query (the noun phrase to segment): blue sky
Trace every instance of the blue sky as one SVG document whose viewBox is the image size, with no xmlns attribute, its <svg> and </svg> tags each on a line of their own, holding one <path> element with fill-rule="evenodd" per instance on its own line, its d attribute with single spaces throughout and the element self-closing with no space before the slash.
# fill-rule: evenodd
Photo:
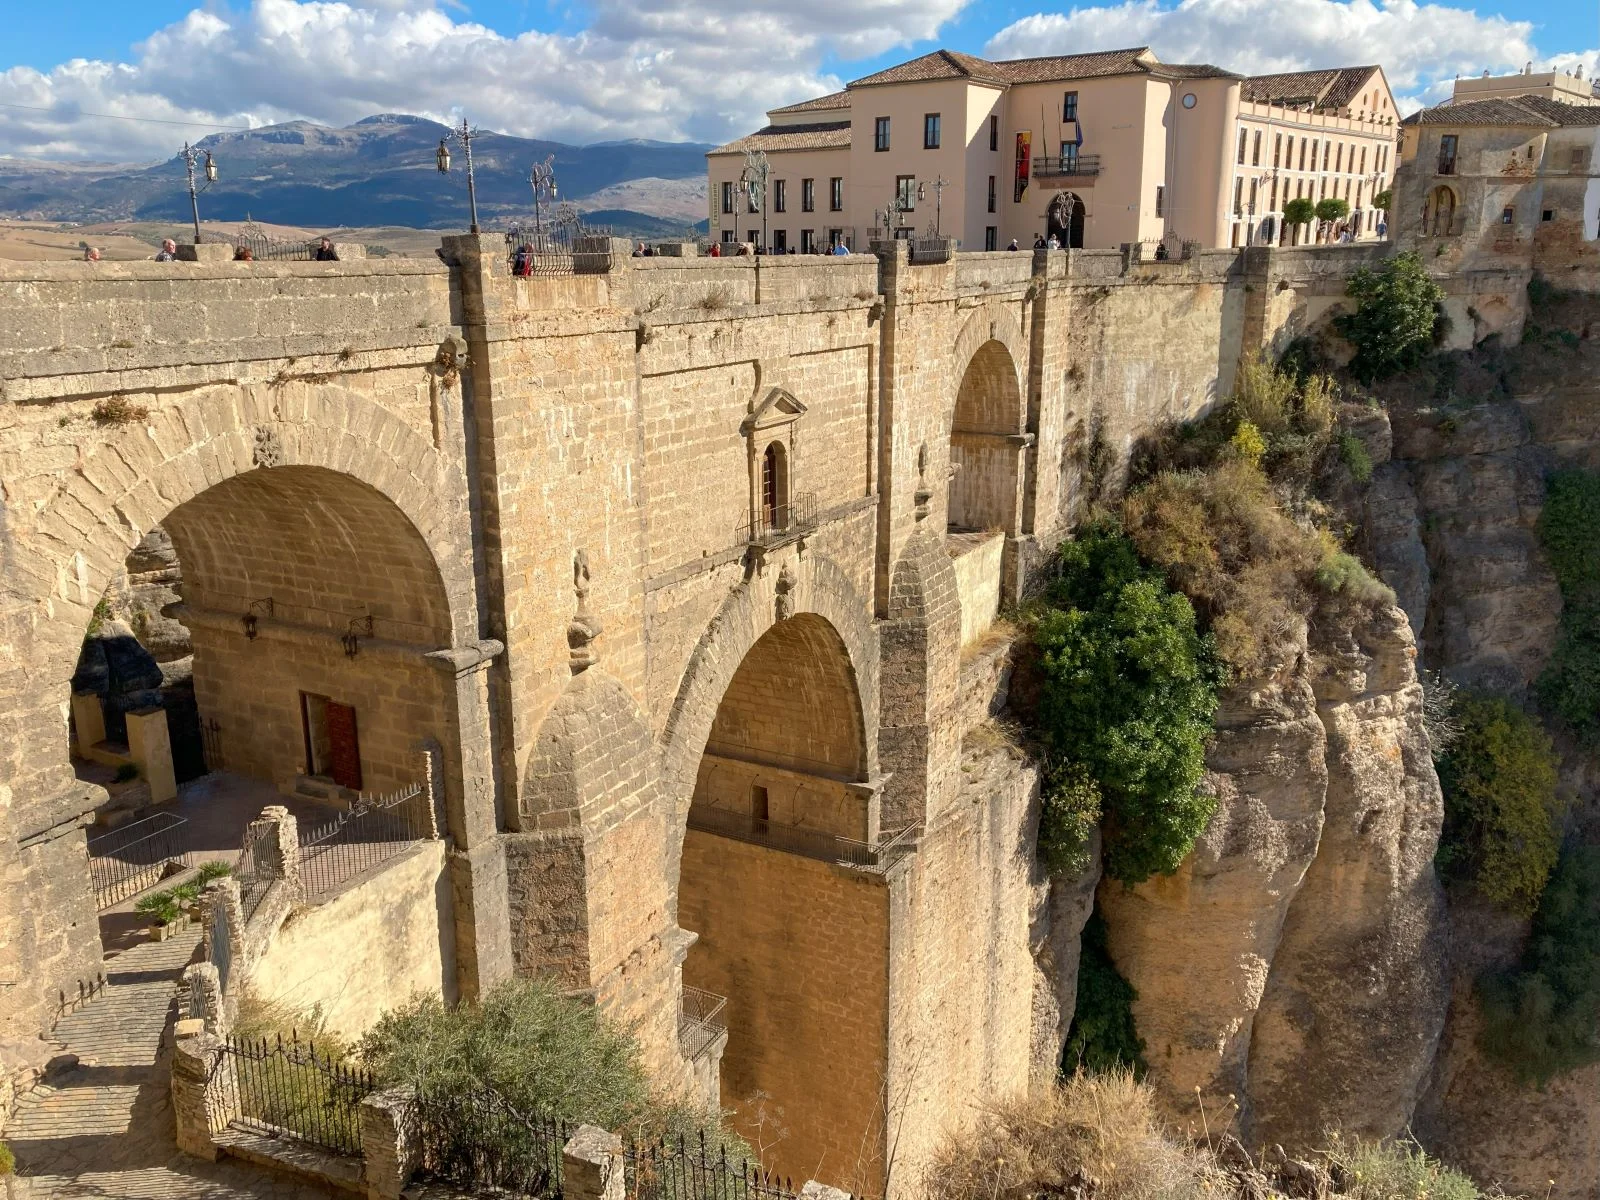
<svg viewBox="0 0 1600 1200">
<path fill-rule="evenodd" d="M 759 125 L 765 109 L 833 89 L 852 78 L 941 45 L 978 54 L 1011 57 L 1149 44 L 1166 61 L 1208 61 L 1247 73 L 1379 61 L 1409 106 L 1441 99 L 1454 75 L 1516 70 L 1531 59 L 1541 66 L 1600 68 L 1600 0 L 1485 0 L 1476 9 L 1421 0 L 1093 0 L 1070 7 L 1027 0 L 585 0 L 88 0 L 35 4 L 9 0 L 0 66 L 0 156 L 134 160 L 165 154 L 178 127 L 90 116 L 112 112 L 149 121 L 252 126 L 297 118 L 338 125 L 386 109 L 446 118 L 464 108 L 480 123 L 513 132 L 579 142 L 629 136 L 720 141 Z"/>
</svg>

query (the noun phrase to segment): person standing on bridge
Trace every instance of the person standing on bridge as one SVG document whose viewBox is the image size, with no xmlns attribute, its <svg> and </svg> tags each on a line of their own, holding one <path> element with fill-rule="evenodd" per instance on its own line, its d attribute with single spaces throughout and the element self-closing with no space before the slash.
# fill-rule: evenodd
<svg viewBox="0 0 1600 1200">
<path fill-rule="evenodd" d="M 169 262 L 176 261 L 176 242 L 169 238 L 162 241 L 160 250 L 154 257 L 154 261 L 161 262 Z"/>
<path fill-rule="evenodd" d="M 321 238 L 314 256 L 315 261 L 339 261 L 338 255 L 329 238 L 325 236 Z"/>
</svg>

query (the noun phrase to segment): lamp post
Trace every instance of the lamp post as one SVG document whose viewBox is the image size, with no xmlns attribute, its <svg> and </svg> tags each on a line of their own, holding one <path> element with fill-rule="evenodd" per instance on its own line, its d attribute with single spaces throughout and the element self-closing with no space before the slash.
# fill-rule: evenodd
<svg viewBox="0 0 1600 1200">
<path fill-rule="evenodd" d="M 470 232 L 475 235 L 480 232 L 476 205 L 474 164 L 472 153 L 472 142 L 481 135 L 481 130 L 470 127 L 464 115 L 458 128 L 451 128 L 446 137 L 441 138 L 436 154 L 436 163 L 439 173 L 448 175 L 451 165 L 451 158 L 448 143 L 452 137 L 463 144 L 466 159 L 467 179 L 470 214 Z"/>
<path fill-rule="evenodd" d="M 557 193 L 557 185 L 553 170 L 554 155 L 551 155 L 541 162 L 535 162 L 531 167 L 530 180 L 534 200 L 536 233 L 542 233 L 541 199 L 555 200 Z"/>
<path fill-rule="evenodd" d="M 936 235 L 942 236 L 942 192 L 945 187 L 950 186 L 950 181 L 937 176 L 932 185 L 936 194 Z M 925 200 L 925 184 L 919 183 L 917 187 L 917 198 L 919 202 Z"/>
<path fill-rule="evenodd" d="M 740 177 L 741 183 L 748 196 L 750 211 L 759 211 L 762 219 L 761 253 L 765 253 L 768 240 L 766 200 L 770 163 L 764 151 L 746 151 L 745 164 Z"/>
<path fill-rule="evenodd" d="M 218 171 L 210 151 L 191 147 L 186 141 L 182 154 L 185 163 L 187 183 L 191 204 L 195 244 L 200 244 L 201 236 L 197 197 L 199 193 L 218 180 Z M 196 177 L 196 169 L 203 154 L 203 165 L 201 171 L 205 182 L 197 188 Z"/>
</svg>

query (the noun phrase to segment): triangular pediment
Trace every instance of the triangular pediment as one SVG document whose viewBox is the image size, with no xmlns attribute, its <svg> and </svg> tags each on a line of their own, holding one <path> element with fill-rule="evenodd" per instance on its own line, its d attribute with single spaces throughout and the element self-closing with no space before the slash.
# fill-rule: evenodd
<svg viewBox="0 0 1600 1200">
<path fill-rule="evenodd" d="M 806 406 L 783 387 L 772 387 L 762 400 L 747 416 L 741 424 L 741 432 L 745 434 L 791 423 L 807 412 Z"/>
</svg>

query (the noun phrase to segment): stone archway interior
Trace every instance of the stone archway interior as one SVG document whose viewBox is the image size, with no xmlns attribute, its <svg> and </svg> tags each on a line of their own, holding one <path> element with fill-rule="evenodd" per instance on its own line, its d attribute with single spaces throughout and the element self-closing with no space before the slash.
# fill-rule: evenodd
<svg viewBox="0 0 1600 1200">
<path fill-rule="evenodd" d="M 1057 238 L 1061 246 L 1069 248 L 1082 248 L 1084 243 L 1084 228 L 1086 216 L 1086 206 L 1079 196 L 1071 192 L 1065 192 L 1056 196 L 1049 206 L 1048 215 L 1048 232 Z"/>
<path fill-rule="evenodd" d="M 679 924 L 698 935 L 683 966 L 685 986 L 725 998 L 728 1036 L 720 1067 L 720 1100 L 749 1139 L 767 1146 L 763 1164 L 795 1178 L 813 1177 L 860 1192 L 881 1194 L 881 1163 L 861 1149 L 882 1146 L 879 1085 L 886 1068 L 888 904 L 882 877 L 840 864 L 878 836 L 878 796 L 864 780 L 867 760 L 860 700 L 848 650 L 831 624 L 815 614 L 802 613 L 774 625 L 749 650 L 723 694 L 700 765 L 685 839 L 679 887 Z"/>
<path fill-rule="evenodd" d="M 950 453 L 952 472 L 949 486 L 948 525 L 952 530 L 1016 532 L 1020 509 L 1019 485 L 1022 467 L 1022 400 L 1013 358 L 1003 343 L 993 339 L 980 346 L 965 370 L 959 387 L 952 426 Z"/>
</svg>

